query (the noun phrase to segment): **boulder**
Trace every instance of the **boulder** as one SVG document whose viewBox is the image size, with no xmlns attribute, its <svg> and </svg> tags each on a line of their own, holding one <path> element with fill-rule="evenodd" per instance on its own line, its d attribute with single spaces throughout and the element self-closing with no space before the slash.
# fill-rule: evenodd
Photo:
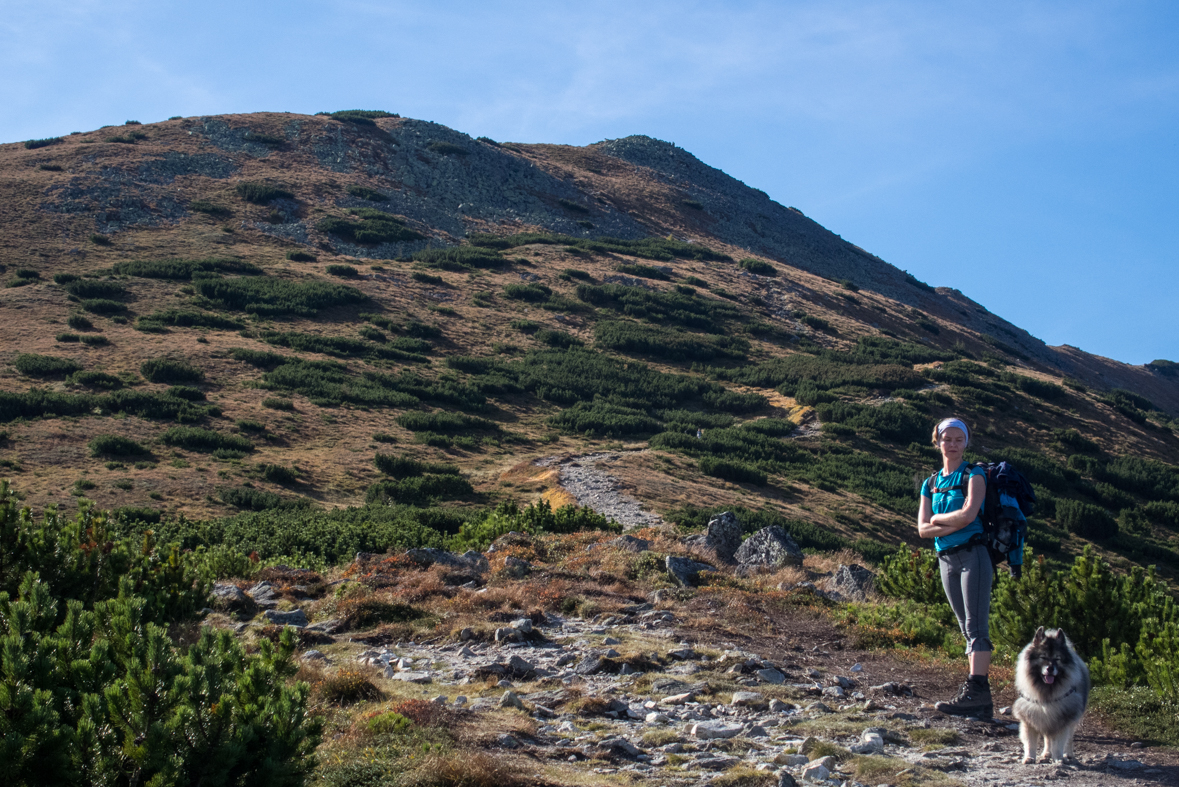
<svg viewBox="0 0 1179 787">
<path fill-rule="evenodd" d="M 499 703 L 500 708 L 514 708 L 524 710 L 525 708 L 524 704 L 520 698 L 513 692 L 509 690 L 504 692 Z"/>
<path fill-rule="evenodd" d="M 610 545 L 615 546 L 627 551 L 636 552 L 649 551 L 652 543 L 648 540 L 629 535 L 622 535 L 608 542 Z"/>
<path fill-rule="evenodd" d="M 505 666 L 505 672 L 517 678 L 523 679 L 527 677 L 535 675 L 535 665 L 517 655 L 513 655 Z"/>
<path fill-rule="evenodd" d="M 342 630 L 344 626 L 344 619 L 330 619 L 306 626 L 308 630 L 330 635 L 335 634 Z"/>
<path fill-rule="evenodd" d="M 778 773 L 778 781 L 776 787 L 799 787 L 797 780 L 788 772 L 783 770 Z"/>
<path fill-rule="evenodd" d="M 274 625 L 284 626 L 288 625 L 301 628 L 306 627 L 309 622 L 305 613 L 302 609 L 298 609 L 288 612 L 282 612 L 270 609 L 263 612 L 267 620 Z"/>
<path fill-rule="evenodd" d="M 490 568 L 487 560 L 481 553 L 471 550 L 461 555 L 435 548 L 409 549 L 405 554 L 406 558 L 424 567 L 439 564 L 456 570 L 469 571 L 479 574 L 486 573 Z"/>
<path fill-rule="evenodd" d="M 214 584 L 212 591 L 212 597 L 215 609 L 234 612 L 249 612 L 254 610 L 255 606 L 253 599 L 235 585 L 228 583 L 219 582 Z"/>
<path fill-rule="evenodd" d="M 732 562 L 737 551 L 741 544 L 742 528 L 736 516 L 730 512 L 723 512 L 710 520 L 703 541 L 703 546 L 714 551 L 721 560 L 728 562 Z"/>
<path fill-rule="evenodd" d="M 279 600 L 279 596 L 275 588 L 271 583 L 263 581 L 256 584 L 245 592 L 253 601 L 259 607 L 263 609 L 272 609 L 278 606 Z"/>
<path fill-rule="evenodd" d="M 785 683 L 785 677 L 783 673 L 774 668 L 758 669 L 756 674 L 759 679 L 764 682 L 777 685 L 781 685 Z"/>
<path fill-rule="evenodd" d="M 759 530 L 744 541 L 736 551 L 735 558 L 743 572 L 773 571 L 788 565 L 802 565 L 804 555 L 797 544 L 780 526 L 770 526 Z"/>
<path fill-rule="evenodd" d="M 665 561 L 666 568 L 672 579 L 678 584 L 684 587 L 694 587 L 698 579 L 699 572 L 704 570 L 715 571 L 714 566 L 686 558 L 672 556 L 668 556 Z"/>
<path fill-rule="evenodd" d="M 737 737 L 745 728 L 739 724 L 728 724 L 717 722 L 696 723 L 691 727 L 690 734 L 701 740 L 726 739 Z"/>
<path fill-rule="evenodd" d="M 739 707 L 760 707 L 766 704 L 763 695 L 757 692 L 741 691 L 733 692 L 731 705 Z"/>
<path fill-rule="evenodd" d="M 850 565 L 840 565 L 828 583 L 828 589 L 847 599 L 860 601 L 865 600 L 874 588 L 874 574 L 869 570 L 856 564 Z"/>
</svg>

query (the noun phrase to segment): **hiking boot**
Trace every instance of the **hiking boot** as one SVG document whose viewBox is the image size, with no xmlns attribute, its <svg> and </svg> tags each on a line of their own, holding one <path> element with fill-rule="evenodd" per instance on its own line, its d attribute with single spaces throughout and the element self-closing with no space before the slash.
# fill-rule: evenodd
<svg viewBox="0 0 1179 787">
<path fill-rule="evenodd" d="M 968 678 L 963 684 L 954 700 L 939 702 L 934 705 L 935 709 L 949 715 L 973 717 L 984 719 L 990 719 L 993 714 L 992 698 L 989 683 L 984 683 L 977 681 L 973 678 Z"/>
</svg>

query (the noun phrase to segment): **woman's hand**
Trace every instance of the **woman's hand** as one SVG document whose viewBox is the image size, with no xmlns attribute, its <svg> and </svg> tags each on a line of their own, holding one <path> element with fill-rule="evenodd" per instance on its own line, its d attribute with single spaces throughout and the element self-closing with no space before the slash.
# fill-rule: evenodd
<svg viewBox="0 0 1179 787">
<path fill-rule="evenodd" d="M 971 524 L 977 517 L 985 496 L 985 479 L 980 475 L 972 475 L 968 484 L 966 500 L 962 508 L 956 511 L 940 514 L 932 514 L 932 501 L 926 497 L 922 496 L 918 517 L 918 526 L 919 536 L 927 538 L 944 536 L 954 533 Z"/>
</svg>

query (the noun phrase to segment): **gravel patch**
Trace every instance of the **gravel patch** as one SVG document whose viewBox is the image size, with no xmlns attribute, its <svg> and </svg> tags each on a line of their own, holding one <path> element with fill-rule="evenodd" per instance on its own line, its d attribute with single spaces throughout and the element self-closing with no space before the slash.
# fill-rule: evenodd
<svg viewBox="0 0 1179 787">
<path fill-rule="evenodd" d="M 627 454 L 615 453 L 595 453 L 562 460 L 552 458 L 539 460 L 536 464 L 543 466 L 560 465 L 560 485 L 573 496 L 579 506 L 588 507 L 601 514 L 622 524 L 626 530 L 661 525 L 664 521 L 659 515 L 645 510 L 638 500 L 618 490 L 618 481 L 598 465 L 608 465 Z"/>
</svg>

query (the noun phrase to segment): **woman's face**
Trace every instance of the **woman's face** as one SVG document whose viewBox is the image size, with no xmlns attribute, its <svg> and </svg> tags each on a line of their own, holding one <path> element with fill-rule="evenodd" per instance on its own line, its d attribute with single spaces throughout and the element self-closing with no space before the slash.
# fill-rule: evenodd
<svg viewBox="0 0 1179 787">
<path fill-rule="evenodd" d="M 966 435 L 962 430 L 956 427 L 947 427 L 941 434 L 939 441 L 940 449 L 944 457 L 948 460 L 960 460 L 964 453 L 966 446 Z"/>
</svg>

